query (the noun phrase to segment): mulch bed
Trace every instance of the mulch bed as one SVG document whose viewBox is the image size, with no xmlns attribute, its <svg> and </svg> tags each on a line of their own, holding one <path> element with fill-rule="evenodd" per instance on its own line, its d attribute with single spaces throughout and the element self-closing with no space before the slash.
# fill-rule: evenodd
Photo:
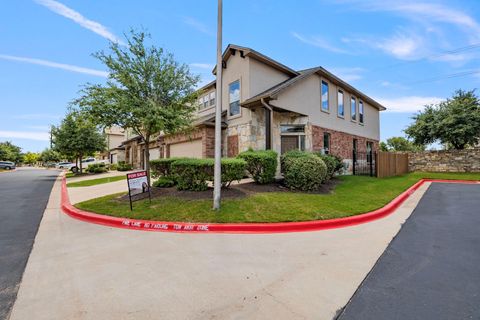
<svg viewBox="0 0 480 320">
<path fill-rule="evenodd" d="M 229 188 L 222 188 L 222 198 L 236 199 L 259 193 L 278 192 L 306 193 L 311 194 L 329 194 L 341 180 L 334 178 L 321 185 L 319 190 L 309 192 L 297 191 L 291 190 L 284 186 L 281 181 L 269 184 L 261 185 L 256 184 L 253 182 L 248 183 L 231 185 Z M 163 188 L 152 187 L 151 192 L 152 198 L 173 197 L 189 200 L 197 200 L 212 199 L 213 195 L 213 188 L 211 187 L 204 191 L 180 191 L 175 188 L 177 187 Z M 128 194 L 118 198 L 117 200 L 124 201 L 129 201 Z"/>
</svg>

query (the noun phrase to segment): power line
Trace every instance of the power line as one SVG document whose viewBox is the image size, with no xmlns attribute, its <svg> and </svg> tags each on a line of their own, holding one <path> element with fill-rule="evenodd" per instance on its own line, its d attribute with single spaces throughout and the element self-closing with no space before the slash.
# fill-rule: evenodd
<svg viewBox="0 0 480 320">
<path fill-rule="evenodd" d="M 456 73 L 448 74 L 425 79 L 411 82 L 408 83 L 410 84 L 417 84 L 428 83 L 446 79 L 461 77 L 467 76 L 475 74 L 480 74 L 480 69 L 476 70 L 473 70 Z"/>
</svg>

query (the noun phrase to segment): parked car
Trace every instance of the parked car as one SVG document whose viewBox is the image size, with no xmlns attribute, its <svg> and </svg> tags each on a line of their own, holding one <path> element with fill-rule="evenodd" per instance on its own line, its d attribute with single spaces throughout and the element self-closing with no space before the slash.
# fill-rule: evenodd
<svg viewBox="0 0 480 320">
<path fill-rule="evenodd" d="M 12 170 L 16 168 L 16 164 L 14 162 L 6 161 L 0 161 L 0 169 L 11 170 Z"/>
<path fill-rule="evenodd" d="M 68 169 L 70 170 L 71 168 L 76 166 L 76 164 L 71 162 L 60 162 L 56 164 L 55 167 L 59 169 Z"/>
<path fill-rule="evenodd" d="M 86 158 L 81 161 L 82 165 L 83 170 L 84 169 L 88 168 L 89 165 L 97 164 L 98 163 L 102 163 L 109 164 L 108 160 L 98 160 L 92 157 L 87 157 L 89 158 Z M 71 171 L 75 173 L 79 172 L 79 167 L 74 164 L 73 165 L 70 169 Z"/>
</svg>

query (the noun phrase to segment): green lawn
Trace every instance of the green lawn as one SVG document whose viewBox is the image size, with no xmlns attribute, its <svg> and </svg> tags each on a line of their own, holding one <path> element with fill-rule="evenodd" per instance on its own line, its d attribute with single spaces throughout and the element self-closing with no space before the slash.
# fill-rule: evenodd
<svg viewBox="0 0 480 320">
<path fill-rule="evenodd" d="M 215 212 L 211 210 L 212 200 L 189 200 L 174 198 L 158 198 L 151 201 L 143 200 L 134 203 L 134 212 L 130 211 L 129 202 L 121 202 L 115 199 L 121 194 L 111 195 L 83 202 L 76 205 L 80 209 L 113 216 L 150 220 L 200 222 L 274 222 L 320 220 L 349 216 L 367 212 L 382 207 L 421 178 L 480 180 L 480 174 L 420 173 L 412 173 L 402 176 L 379 179 L 370 177 L 356 176 L 345 176 L 338 178 L 342 181 L 331 194 L 312 194 L 281 192 L 261 193 L 242 199 L 226 199 L 222 201 L 222 207 L 220 212 Z"/>
<path fill-rule="evenodd" d="M 122 176 L 117 176 L 100 178 L 75 182 L 71 182 L 67 184 L 67 187 L 84 187 L 107 183 L 112 182 L 118 181 L 126 179 L 126 175 L 120 175 Z"/>
</svg>

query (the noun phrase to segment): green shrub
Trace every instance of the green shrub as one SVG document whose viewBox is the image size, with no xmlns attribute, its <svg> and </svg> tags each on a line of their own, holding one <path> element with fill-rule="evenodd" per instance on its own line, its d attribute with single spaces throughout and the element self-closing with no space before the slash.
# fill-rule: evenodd
<svg viewBox="0 0 480 320">
<path fill-rule="evenodd" d="M 309 156 L 289 158 L 286 163 L 287 165 L 284 173 L 285 183 L 290 189 L 308 191 L 317 190 L 327 177 L 327 167 L 323 160 L 316 156 L 312 155 Z"/>
<path fill-rule="evenodd" d="M 132 165 L 127 163 L 124 161 L 119 161 L 117 165 L 117 170 L 120 171 L 128 171 L 133 169 L 133 167 Z"/>
<path fill-rule="evenodd" d="M 175 185 L 175 181 L 174 180 L 167 177 L 163 177 L 163 176 L 161 177 L 153 183 L 153 185 L 154 187 L 165 188 L 173 187 Z"/>
<path fill-rule="evenodd" d="M 213 175 L 213 166 L 214 164 L 213 159 L 177 159 L 171 163 L 171 172 L 175 175 L 177 184 L 177 188 L 180 190 L 203 191 L 208 189 L 207 181 L 210 180 Z"/>
<path fill-rule="evenodd" d="M 177 182 L 177 188 L 180 190 L 203 191 L 208 189 L 208 181 L 213 181 L 214 171 L 214 159 L 195 159 L 183 158 L 181 159 L 177 159 L 170 164 L 171 172 L 175 177 L 175 181 Z M 242 179 L 245 173 L 246 162 L 242 159 L 228 158 L 221 159 L 222 171 L 221 179 L 222 181 L 222 186 L 228 187 L 233 181 Z"/>
<path fill-rule="evenodd" d="M 329 179 L 333 177 L 336 171 L 337 165 L 337 160 L 334 156 L 322 154 L 320 153 L 313 153 L 321 159 L 323 160 L 327 167 L 327 179 Z"/>
<path fill-rule="evenodd" d="M 341 174 L 344 168 L 344 165 L 343 160 L 340 156 L 336 155 L 331 155 L 335 160 L 336 165 L 335 167 L 335 171 L 333 172 Z"/>
<path fill-rule="evenodd" d="M 240 181 L 244 177 L 247 164 L 245 160 L 237 158 L 225 158 L 221 160 L 221 176 L 222 186 L 227 187 L 234 181 Z"/>
<path fill-rule="evenodd" d="M 109 169 L 112 170 L 117 170 L 117 164 L 110 164 Z"/>
<path fill-rule="evenodd" d="M 163 158 L 161 159 L 151 160 L 150 163 L 151 173 L 152 177 L 156 178 L 159 177 L 172 177 L 173 173 L 172 174 L 171 164 L 175 161 L 181 159 L 186 159 L 184 158 Z"/>
<path fill-rule="evenodd" d="M 96 163 L 94 164 L 88 165 L 88 166 L 85 171 L 91 173 L 103 173 L 108 171 L 108 169 L 105 163 Z"/>
<path fill-rule="evenodd" d="M 256 151 L 251 150 L 240 153 L 237 157 L 246 160 L 246 168 L 249 173 L 252 177 L 255 182 L 259 184 L 265 184 L 269 183 L 274 182 L 277 165 L 277 153 L 272 150 L 266 150 Z"/>
<path fill-rule="evenodd" d="M 292 150 L 283 154 L 280 159 L 281 161 L 281 171 L 284 172 L 288 170 L 288 166 L 291 160 L 295 159 L 296 158 L 302 158 L 309 157 L 313 156 L 313 154 L 308 152 L 297 150 Z"/>
</svg>

